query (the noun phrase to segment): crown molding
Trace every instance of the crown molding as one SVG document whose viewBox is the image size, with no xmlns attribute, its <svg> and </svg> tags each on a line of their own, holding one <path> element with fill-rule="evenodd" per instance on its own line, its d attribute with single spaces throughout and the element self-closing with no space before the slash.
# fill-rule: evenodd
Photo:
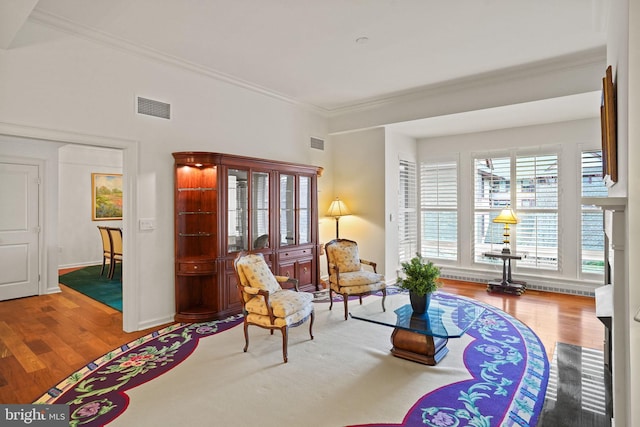
<svg viewBox="0 0 640 427">
<path fill-rule="evenodd" d="M 220 81 L 276 99 L 311 111 L 324 116 L 328 115 L 328 110 L 318 106 L 302 102 L 277 92 L 238 78 L 184 59 L 164 53 L 153 48 L 131 42 L 117 36 L 85 26 L 51 13 L 36 9 L 29 15 L 29 20 L 75 36 L 133 54 L 139 57 L 160 62 L 177 67 Z"/>
<path fill-rule="evenodd" d="M 548 73 L 578 68 L 593 64 L 606 63 L 606 45 L 552 58 L 474 75 L 451 80 L 444 82 L 410 89 L 405 91 L 397 92 L 385 96 L 368 99 L 357 103 L 329 109 L 329 117 L 335 117 L 345 114 L 356 113 L 396 104 L 418 100 L 448 93 L 457 92 L 508 81 L 523 79 Z"/>
</svg>

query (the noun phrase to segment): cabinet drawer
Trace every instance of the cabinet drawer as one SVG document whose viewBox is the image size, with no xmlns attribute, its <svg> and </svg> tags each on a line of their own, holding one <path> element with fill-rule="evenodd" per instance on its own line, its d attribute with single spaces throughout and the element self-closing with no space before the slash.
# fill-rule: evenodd
<svg viewBox="0 0 640 427">
<path fill-rule="evenodd" d="M 178 274 L 187 274 L 208 273 L 212 273 L 216 272 L 215 262 L 211 261 L 202 261 L 198 262 L 178 262 Z"/>
<path fill-rule="evenodd" d="M 306 257 L 310 257 L 312 255 L 312 251 L 311 247 L 306 249 L 296 249 L 288 251 L 285 251 L 279 252 L 279 260 L 297 259 Z"/>
<path fill-rule="evenodd" d="M 298 277 L 300 285 L 305 285 L 313 283 L 312 270 L 312 261 L 311 260 L 298 263 Z"/>
<path fill-rule="evenodd" d="M 284 265 L 280 265 L 278 275 L 290 278 L 296 278 L 295 269 L 295 265 L 293 264 L 288 264 Z"/>
</svg>

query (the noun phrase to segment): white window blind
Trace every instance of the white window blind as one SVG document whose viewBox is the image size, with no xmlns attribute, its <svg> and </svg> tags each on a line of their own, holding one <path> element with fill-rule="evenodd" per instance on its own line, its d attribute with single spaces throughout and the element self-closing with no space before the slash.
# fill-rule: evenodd
<svg viewBox="0 0 640 427">
<path fill-rule="evenodd" d="M 458 203 L 457 161 L 448 161 L 450 162 L 420 163 L 420 196 L 421 218 L 421 255 L 426 258 L 435 258 L 451 260 L 457 260 L 458 254 L 458 219 L 457 215 Z"/>
<path fill-rule="evenodd" d="M 591 205 L 582 205 L 581 214 L 581 273 L 589 273 L 604 274 L 604 246 L 603 213 L 598 207 Z M 609 194 L 603 179 L 602 172 L 602 154 L 601 150 L 582 151 L 581 162 L 581 197 L 605 197 Z"/>
<path fill-rule="evenodd" d="M 484 263 L 494 263 L 499 260 L 482 257 L 484 252 L 502 250 L 504 225 L 491 222 L 504 207 L 511 206 L 518 216 L 519 222 L 516 227 L 511 227 L 510 250 L 524 256 L 518 265 L 534 268 L 555 270 L 559 269 L 558 244 L 558 164 L 556 153 L 546 155 L 534 155 L 495 157 L 477 157 L 474 161 L 474 240 L 473 253 L 475 262 Z"/>
<path fill-rule="evenodd" d="M 523 266 L 541 269 L 558 270 L 560 263 L 558 248 L 558 159 L 556 154 L 548 155 L 518 156 L 516 160 L 516 203 L 515 207 L 519 221 L 516 227 L 515 247 L 518 253 L 523 255 L 523 259 L 519 263 Z"/>
<path fill-rule="evenodd" d="M 399 159 L 399 166 L 398 225 L 399 255 L 399 261 L 404 262 L 408 261 L 416 254 L 418 246 L 417 239 L 417 203 L 416 168 L 416 163 L 407 160 Z"/>
<path fill-rule="evenodd" d="M 483 257 L 484 252 L 503 250 L 503 225 L 491 222 L 500 212 L 503 208 L 510 205 L 511 197 L 511 157 L 479 157 L 474 160 L 474 241 L 473 250 L 475 262 L 488 263 L 496 263 L 500 260 Z"/>
</svg>

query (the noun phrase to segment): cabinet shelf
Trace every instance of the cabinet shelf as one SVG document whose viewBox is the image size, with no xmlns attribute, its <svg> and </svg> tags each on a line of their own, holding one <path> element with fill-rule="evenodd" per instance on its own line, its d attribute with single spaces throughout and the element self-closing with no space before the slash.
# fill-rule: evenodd
<svg viewBox="0 0 640 427">
<path fill-rule="evenodd" d="M 181 192 L 190 191 L 216 191 L 216 189 L 215 188 L 205 187 L 184 187 L 182 188 L 177 188 L 177 191 Z"/>
<path fill-rule="evenodd" d="M 216 213 L 217 212 L 211 211 L 180 211 L 179 210 L 178 215 L 212 215 Z"/>
</svg>

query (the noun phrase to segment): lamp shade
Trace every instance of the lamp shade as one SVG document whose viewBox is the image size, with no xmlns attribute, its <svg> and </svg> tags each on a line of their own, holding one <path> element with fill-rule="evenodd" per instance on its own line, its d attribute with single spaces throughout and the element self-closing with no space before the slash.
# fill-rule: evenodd
<svg viewBox="0 0 640 427">
<path fill-rule="evenodd" d="M 499 215 L 493 219 L 494 224 L 495 223 L 510 224 L 517 224 L 519 221 L 513 210 L 510 208 L 506 208 L 501 211 Z"/>
<path fill-rule="evenodd" d="M 338 218 L 346 215 L 350 215 L 351 213 L 344 203 L 337 197 L 330 205 L 327 212 L 327 216 Z"/>
</svg>

